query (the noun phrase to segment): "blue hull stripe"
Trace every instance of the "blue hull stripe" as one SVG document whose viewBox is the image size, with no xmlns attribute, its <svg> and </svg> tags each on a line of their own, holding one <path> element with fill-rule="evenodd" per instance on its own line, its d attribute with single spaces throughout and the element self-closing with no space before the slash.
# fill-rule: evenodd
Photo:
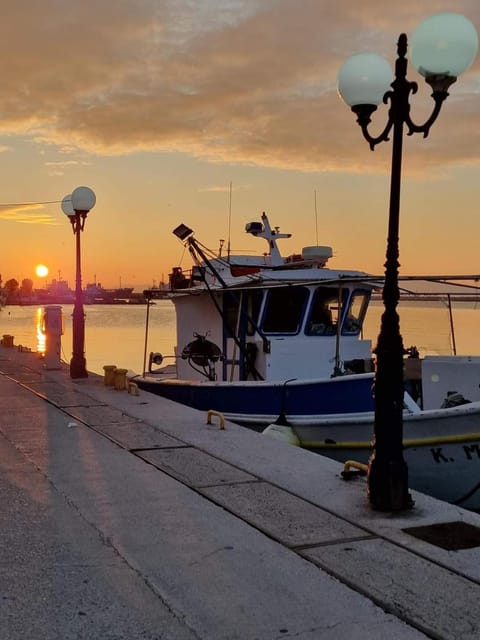
<svg viewBox="0 0 480 640">
<path fill-rule="evenodd" d="M 372 411 L 374 410 L 372 391 L 373 376 L 355 376 L 341 377 L 331 380 L 306 381 L 302 383 L 288 384 L 277 383 L 252 385 L 211 383 L 196 383 L 189 381 L 184 384 L 176 380 L 157 380 L 150 378 L 135 378 L 136 385 L 141 389 L 200 410 L 216 410 L 223 413 L 247 415 L 252 414 L 278 415 L 282 410 L 287 414 L 302 416 Z"/>
</svg>

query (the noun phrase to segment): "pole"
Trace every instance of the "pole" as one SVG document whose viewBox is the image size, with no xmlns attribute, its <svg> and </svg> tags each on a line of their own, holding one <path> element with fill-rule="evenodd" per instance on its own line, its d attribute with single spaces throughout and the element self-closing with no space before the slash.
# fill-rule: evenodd
<svg viewBox="0 0 480 640">
<path fill-rule="evenodd" d="M 456 344 L 455 331 L 453 319 L 452 305 L 451 300 L 451 295 L 447 293 L 448 306 L 450 326 L 452 346 L 453 355 L 457 355 Z"/>
<path fill-rule="evenodd" d="M 86 368 L 85 349 L 85 317 L 83 305 L 81 271 L 81 234 L 86 215 L 86 212 L 75 211 L 73 223 L 73 228 L 76 240 L 76 275 L 75 298 L 74 308 L 72 316 L 72 330 L 73 350 L 70 365 L 70 376 L 72 379 L 85 378 L 89 376 Z"/>
<path fill-rule="evenodd" d="M 376 110 L 379 103 L 377 86 L 359 74 L 354 82 L 347 77 L 354 72 L 358 59 L 348 67 L 348 71 L 343 74 L 339 87 L 342 97 L 350 95 L 350 89 L 355 89 L 347 101 L 356 116 L 364 137 L 373 151 L 378 143 L 389 141 L 393 132 L 388 230 L 383 296 L 384 308 L 376 350 L 377 364 L 375 379 L 375 410 L 373 450 L 368 467 L 368 495 L 373 508 L 384 511 L 399 511 L 412 508 L 413 502 L 408 491 L 408 469 L 403 456 L 403 397 L 404 393 L 403 366 L 404 351 L 397 308 L 399 300 L 399 226 L 403 131 L 405 126 L 408 134 L 421 133 L 425 139 L 435 122 L 448 95 L 448 88 L 458 79 L 448 71 L 450 64 L 445 64 L 446 70 L 441 72 L 424 69 L 426 82 L 431 86 L 434 105 L 430 115 L 422 124 L 417 124 L 411 119 L 409 97 L 417 92 L 418 84 L 407 80 L 407 36 L 403 33 L 398 38 L 394 80 L 383 97 L 383 102 L 391 104 L 385 129 L 378 136 L 372 136 L 368 130 L 372 115 Z M 475 45 L 472 51 L 476 52 L 477 37 L 475 33 Z M 373 66 L 378 68 L 378 61 Z"/>
<path fill-rule="evenodd" d="M 148 343 L 149 321 L 149 316 L 150 310 L 151 300 L 147 295 L 146 300 L 147 304 L 146 313 L 145 336 L 144 345 L 143 368 L 142 369 L 142 377 L 145 377 L 146 369 L 147 347 Z"/>
<path fill-rule="evenodd" d="M 406 509 L 411 500 L 408 490 L 408 469 L 403 457 L 403 344 L 397 310 L 399 295 L 398 279 L 400 190 L 401 176 L 403 122 L 397 118 L 394 124 L 392 155 L 392 166 L 388 234 L 383 294 L 384 310 L 376 349 L 377 363 L 375 386 L 374 450 L 370 460 L 368 477 L 369 499 L 373 506 L 381 510 L 397 510 Z"/>
<path fill-rule="evenodd" d="M 396 62 L 396 71 L 392 94 L 390 116 L 393 123 L 393 132 L 388 230 L 383 294 L 384 310 L 376 349 L 377 365 L 375 380 L 375 412 L 373 452 L 369 462 L 368 481 L 368 493 L 370 502 L 375 509 L 397 511 L 409 508 L 413 505 L 408 489 L 408 469 L 403 456 L 403 361 L 404 351 L 397 308 L 399 300 L 398 272 L 399 266 L 399 228 L 403 133 L 403 126 L 409 110 L 408 98 L 409 92 L 406 77 L 406 39 L 404 43 L 405 51 L 402 51 L 402 37 L 399 42 L 400 55 Z"/>
</svg>

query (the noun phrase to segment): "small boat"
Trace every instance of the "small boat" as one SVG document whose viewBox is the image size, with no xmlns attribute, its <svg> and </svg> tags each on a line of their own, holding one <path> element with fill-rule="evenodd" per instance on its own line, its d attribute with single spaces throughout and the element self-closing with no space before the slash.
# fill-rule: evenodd
<svg viewBox="0 0 480 640">
<path fill-rule="evenodd" d="M 461 394 L 451 393 L 443 408 L 422 410 L 411 399 L 403 417 L 404 457 L 408 467 L 409 486 L 416 490 L 471 510 L 480 511 L 480 401 L 467 402 Z M 367 412 L 362 414 L 338 415 L 322 419 L 315 425 L 297 425 L 293 427 L 273 425 L 265 431 L 338 461 L 359 468 L 355 463 L 366 465 L 371 454 L 374 425 L 374 413 Z"/>
<path fill-rule="evenodd" d="M 291 236 L 271 227 L 267 215 L 263 213 L 260 221 L 246 224 L 246 233 L 266 241 L 268 251 L 258 256 L 213 254 L 196 240 L 191 229 L 182 224 L 173 232 L 187 246 L 195 262 L 190 272 L 184 272 L 181 267 L 174 267 L 169 278 L 169 289 L 150 289 L 143 292 L 148 300 L 169 297 L 176 309 L 177 350 L 173 377 L 171 367 L 158 368 L 165 358 L 160 354 L 151 351 L 145 374 L 134 379 L 140 388 L 201 410 L 213 410 L 223 413 L 226 419 L 264 428 L 285 411 L 292 421 L 313 423 L 327 415 L 373 410 L 372 384 L 374 375 L 370 340 L 362 339 L 362 324 L 375 283 L 366 281 L 366 272 L 330 269 L 326 266 L 333 253 L 329 246 L 308 246 L 299 253 L 283 258 L 278 247 L 278 240 Z"/>
</svg>

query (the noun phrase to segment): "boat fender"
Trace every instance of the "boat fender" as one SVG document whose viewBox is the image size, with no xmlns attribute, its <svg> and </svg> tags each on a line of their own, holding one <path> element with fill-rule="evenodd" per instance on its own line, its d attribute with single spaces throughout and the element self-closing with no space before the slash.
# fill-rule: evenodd
<svg viewBox="0 0 480 640">
<path fill-rule="evenodd" d="M 273 423 L 268 426 L 264 429 L 262 433 L 269 436 L 295 446 L 300 446 L 300 441 L 297 436 L 293 430 L 290 426 Z"/>
</svg>

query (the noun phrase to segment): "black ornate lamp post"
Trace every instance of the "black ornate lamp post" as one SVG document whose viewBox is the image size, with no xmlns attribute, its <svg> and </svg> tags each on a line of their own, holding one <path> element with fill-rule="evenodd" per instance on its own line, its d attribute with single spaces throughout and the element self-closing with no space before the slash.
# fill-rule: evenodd
<svg viewBox="0 0 480 640">
<path fill-rule="evenodd" d="M 85 317 L 83 305 L 81 271 L 81 244 L 80 239 L 85 223 L 88 212 L 95 206 L 96 196 L 90 188 L 81 186 L 76 188 L 71 194 L 64 197 L 62 201 L 62 210 L 69 217 L 76 240 L 76 275 L 75 302 L 72 317 L 72 329 L 73 349 L 70 364 L 70 375 L 72 379 L 84 378 L 88 377 L 85 355 Z"/>
<path fill-rule="evenodd" d="M 338 86 L 339 94 L 356 115 L 363 134 L 373 151 L 379 142 L 388 141 L 392 132 L 392 153 L 389 215 L 383 296 L 384 310 L 376 349 L 377 365 L 375 380 L 375 414 L 373 451 L 369 461 L 368 484 L 369 499 L 373 508 L 384 511 L 397 511 L 409 509 L 413 504 L 408 488 L 408 469 L 403 456 L 403 361 L 404 351 L 397 308 L 399 297 L 398 275 L 400 194 L 403 130 L 406 125 L 408 135 L 421 132 L 426 137 L 448 95 L 448 88 L 474 60 L 478 46 L 477 32 L 470 21 L 459 14 L 441 13 L 424 20 L 412 35 L 411 62 L 431 87 L 434 106 L 431 114 L 424 124 L 418 125 L 411 120 L 409 97 L 417 91 L 417 84 L 407 80 L 407 37 L 404 33 L 399 36 L 394 79 L 388 62 L 375 54 L 359 54 L 348 59 L 339 71 Z M 372 114 L 382 101 L 390 104 L 387 123 L 382 133 L 376 137 L 371 136 L 368 129 Z"/>
</svg>

